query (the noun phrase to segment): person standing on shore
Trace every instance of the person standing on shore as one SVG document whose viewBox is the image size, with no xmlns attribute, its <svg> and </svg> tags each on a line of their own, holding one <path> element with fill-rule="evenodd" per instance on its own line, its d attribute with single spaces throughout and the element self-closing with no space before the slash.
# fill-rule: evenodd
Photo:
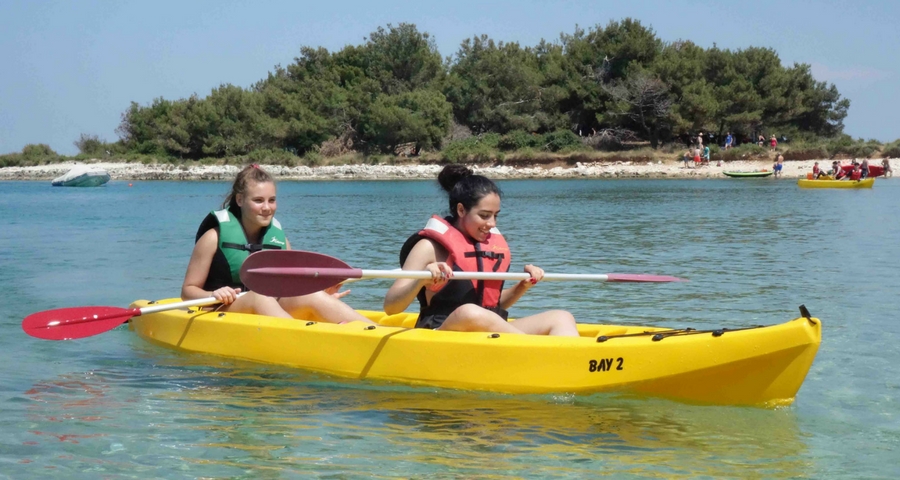
<svg viewBox="0 0 900 480">
<path fill-rule="evenodd" d="M 408 238 L 399 252 L 402 270 L 429 270 L 433 277 L 427 280 L 397 279 L 387 292 L 384 301 L 384 310 L 388 315 L 403 312 L 415 298 L 421 306 L 416 328 L 462 331 L 475 331 L 564 336 L 578 336 L 575 319 L 569 312 L 560 310 L 547 311 L 508 322 L 506 310 L 542 279 L 544 270 L 532 265 L 526 265 L 524 270 L 532 277 L 504 290 L 502 281 L 487 281 L 451 280 L 455 271 L 508 271 L 511 259 L 509 246 L 496 227 L 501 203 L 501 192 L 494 182 L 461 165 L 451 164 L 443 168 L 437 180 L 449 197 L 450 216 L 446 217 L 433 216 L 422 229 Z"/>
<path fill-rule="evenodd" d="M 702 163 L 705 163 L 707 167 L 708 166 L 710 165 L 710 149 L 708 145 L 704 146 L 702 156 Z"/>
<path fill-rule="evenodd" d="M 773 166 L 774 176 L 777 178 L 782 176 L 783 162 L 783 156 L 779 154 L 776 158 L 776 162 Z"/>
<path fill-rule="evenodd" d="M 733 137 L 730 132 L 728 132 L 725 141 L 724 149 L 727 150 L 733 147 Z"/>
<path fill-rule="evenodd" d="M 883 175 L 884 177 L 891 176 L 892 178 L 892 172 L 889 160 L 890 160 L 890 156 L 884 158 L 882 162 L 883 171 Z"/>
<path fill-rule="evenodd" d="M 869 174 L 869 168 L 868 159 L 864 158 L 860 165 L 862 179 L 868 178 Z"/>
<path fill-rule="evenodd" d="M 770 150 L 774 152 L 776 150 L 777 144 L 778 143 L 776 138 L 775 135 L 771 135 L 770 142 Z"/>
<path fill-rule="evenodd" d="M 264 249 L 279 249 L 290 250 L 291 246 L 275 216 L 277 207 L 275 180 L 257 164 L 243 168 L 237 175 L 221 209 L 209 213 L 201 224 L 195 238 L 195 245 L 186 271 L 180 298 L 185 300 L 214 297 L 223 304 L 217 310 L 244 313 L 252 313 L 282 318 L 299 318 L 334 323 L 357 321 L 372 323 L 339 299 L 350 291 L 338 293 L 339 286 L 304 296 L 276 298 L 249 292 L 241 296 L 237 295 L 245 288 L 240 279 L 240 269 L 244 261 L 251 253 Z"/>
</svg>

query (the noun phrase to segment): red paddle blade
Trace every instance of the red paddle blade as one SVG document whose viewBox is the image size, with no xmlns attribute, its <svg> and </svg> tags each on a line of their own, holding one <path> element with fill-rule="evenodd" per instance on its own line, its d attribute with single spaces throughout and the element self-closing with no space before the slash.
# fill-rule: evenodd
<svg viewBox="0 0 900 480">
<path fill-rule="evenodd" d="M 646 274 L 608 274 L 607 277 L 609 282 L 649 282 L 653 283 L 674 282 L 682 282 L 688 280 L 672 276 L 666 276 Z"/>
<path fill-rule="evenodd" d="M 22 327 L 26 334 L 37 338 L 49 340 L 66 340 L 86 337 L 98 334 L 112 329 L 123 323 L 133 316 L 140 314 L 140 310 L 103 306 L 92 306 L 88 307 L 63 308 L 39 312 L 29 315 L 23 320 Z"/>
<path fill-rule="evenodd" d="M 313 252 L 293 250 L 265 250 L 250 255 L 241 267 L 241 280 L 248 289 L 263 295 L 278 297 L 300 296 L 317 292 L 338 284 L 349 278 L 359 278 L 353 272 L 360 272 L 337 258 Z M 296 269 L 302 269 L 312 271 L 319 269 L 337 269 L 347 272 L 347 276 L 323 276 L 312 273 L 298 275 Z"/>
</svg>

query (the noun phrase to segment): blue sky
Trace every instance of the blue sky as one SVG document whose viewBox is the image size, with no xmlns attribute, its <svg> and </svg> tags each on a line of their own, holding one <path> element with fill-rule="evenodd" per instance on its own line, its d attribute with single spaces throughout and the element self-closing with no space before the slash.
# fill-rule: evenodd
<svg viewBox="0 0 900 480">
<path fill-rule="evenodd" d="M 654 29 L 663 41 L 686 39 L 705 47 L 739 49 L 755 45 L 777 50 L 784 64 L 809 63 L 817 79 L 834 83 L 851 104 L 845 131 L 854 136 L 888 141 L 900 138 L 900 123 L 893 119 L 900 111 L 900 1 L 755 1 L 751 2 L 661 1 L 460 1 L 433 3 L 422 1 L 200 1 L 76 1 L 0 0 L 0 154 L 19 151 L 28 143 L 46 143 L 62 154 L 78 153 L 73 143 L 81 133 L 97 135 L 110 142 L 118 138 L 114 132 L 131 100 L 145 105 L 158 96 L 173 100 L 196 94 L 204 96 L 223 82 L 246 87 L 265 77 L 275 64 L 290 64 L 302 46 L 322 46 L 332 51 L 362 43 L 365 36 L 379 26 L 408 22 L 433 35 L 443 57 L 455 53 L 461 40 L 479 34 L 528 46 L 574 31 L 576 25 L 586 28 L 631 16 Z"/>
</svg>

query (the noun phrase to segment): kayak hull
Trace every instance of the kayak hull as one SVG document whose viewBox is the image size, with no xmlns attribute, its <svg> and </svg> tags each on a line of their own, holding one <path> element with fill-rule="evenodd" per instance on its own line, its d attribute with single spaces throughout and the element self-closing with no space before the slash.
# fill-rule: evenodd
<svg viewBox="0 0 900 480">
<path fill-rule="evenodd" d="M 801 179 L 797 181 L 800 188 L 842 188 L 846 189 L 863 188 L 872 188 L 874 184 L 875 179 L 870 177 L 860 181 L 844 180 L 817 180 Z"/>
<path fill-rule="evenodd" d="M 300 368 L 353 378 L 389 381 L 417 385 L 518 394 L 618 392 L 668 398 L 690 403 L 773 407 L 791 404 L 815 357 L 821 338 L 821 322 L 803 318 L 773 326 L 713 333 L 676 331 L 664 328 L 579 324 L 579 338 L 463 332 L 447 332 L 413 328 L 417 314 L 386 315 L 379 312 L 363 311 L 359 312 L 380 324 L 374 327 L 355 322 L 339 325 L 245 314 L 190 310 L 174 310 L 132 318 L 130 328 L 143 339 L 174 349 Z M 131 307 L 147 307 L 147 301 L 136 301 Z"/>
<path fill-rule="evenodd" d="M 724 175 L 735 178 L 758 178 L 767 177 L 775 173 L 770 171 L 760 172 L 742 172 L 730 171 L 726 171 L 721 173 L 725 174 Z"/>
</svg>

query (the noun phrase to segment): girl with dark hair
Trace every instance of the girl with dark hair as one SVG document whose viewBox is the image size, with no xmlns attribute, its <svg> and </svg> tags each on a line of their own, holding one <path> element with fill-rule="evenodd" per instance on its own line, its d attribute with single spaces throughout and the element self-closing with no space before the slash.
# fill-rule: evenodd
<svg viewBox="0 0 900 480">
<path fill-rule="evenodd" d="M 422 230 L 411 236 L 401 248 L 400 261 L 403 270 L 429 270 L 433 276 L 430 280 L 397 279 L 385 296 L 384 307 L 387 314 L 401 313 L 416 297 L 420 302 L 420 314 L 415 327 L 459 331 L 480 331 L 571 336 L 578 336 L 574 317 L 569 312 L 558 310 L 549 311 L 507 322 L 507 310 L 544 276 L 543 269 L 527 264 L 524 269 L 532 277 L 504 290 L 502 281 L 450 281 L 454 271 L 485 271 L 506 272 L 510 264 L 510 249 L 496 227 L 501 201 L 501 191 L 493 181 L 459 165 L 448 165 L 439 174 L 438 181 L 449 196 L 450 216 L 443 218 L 433 216 Z"/>
<path fill-rule="evenodd" d="M 276 189 L 274 179 L 258 165 L 253 164 L 240 171 L 220 210 L 211 212 L 203 221 L 195 237 L 195 246 L 187 268 L 181 294 L 182 299 L 187 300 L 213 296 L 224 305 L 218 310 L 245 313 L 253 313 L 282 318 L 299 318 L 334 323 L 353 321 L 372 323 L 340 300 L 348 291 L 338 293 L 339 286 L 329 290 L 298 297 L 275 298 L 249 292 L 239 297 L 240 291 L 245 289 L 240 280 L 240 267 L 249 254 L 264 249 L 290 249 L 290 244 L 274 215 L 276 211 Z"/>
</svg>

